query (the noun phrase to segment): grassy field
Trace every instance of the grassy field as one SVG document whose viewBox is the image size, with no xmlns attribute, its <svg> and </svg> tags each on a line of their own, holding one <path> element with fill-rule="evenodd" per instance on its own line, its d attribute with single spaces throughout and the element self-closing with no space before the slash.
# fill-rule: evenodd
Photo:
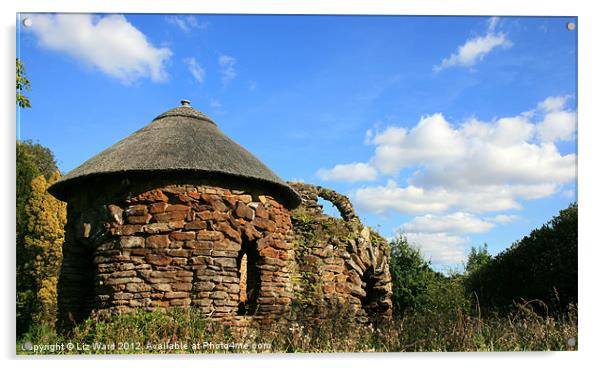
<svg viewBox="0 0 602 368">
<path fill-rule="evenodd" d="M 206 320 L 192 309 L 141 312 L 119 315 L 107 321 L 90 319 L 78 326 L 69 335 L 59 335 L 49 326 L 37 326 L 19 340 L 17 344 L 17 354 L 138 354 L 161 353 L 255 353 L 278 352 L 393 352 L 442 351 L 542 351 L 577 350 L 577 309 L 573 306 L 563 316 L 544 316 L 536 314 L 529 303 L 516 306 L 516 310 L 505 316 L 479 316 L 479 312 L 467 313 L 459 309 L 442 312 L 407 312 L 403 318 L 395 318 L 390 322 L 376 326 L 356 324 L 343 317 L 344 313 L 319 323 L 274 324 L 263 328 L 231 329 Z"/>
</svg>

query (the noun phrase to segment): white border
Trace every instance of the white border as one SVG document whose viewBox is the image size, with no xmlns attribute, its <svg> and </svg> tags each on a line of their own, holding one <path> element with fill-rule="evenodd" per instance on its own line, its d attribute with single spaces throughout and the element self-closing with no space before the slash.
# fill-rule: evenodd
<svg viewBox="0 0 602 368">
<path fill-rule="evenodd" d="M 121 1 L 117 0 L 92 1 L 70 0 L 20 0 L 2 5 L 2 37 L 4 41 L 1 98 L 4 120 L 0 125 L 3 129 L 2 170 L 6 179 L 1 184 L 4 207 L 0 220 L 4 239 L 2 259 L 1 305 L 2 329 L 0 335 L 1 357 L 23 366 L 44 365 L 67 367 L 96 366 L 106 367 L 109 357 L 93 357 L 82 362 L 72 357 L 65 359 L 15 359 L 14 354 L 14 320 L 14 278 L 14 227 L 15 166 L 14 162 L 15 112 L 14 97 L 15 17 L 16 12 L 105 12 L 128 13 L 236 13 L 259 14 L 395 14 L 418 15 L 505 15 L 578 16 L 579 46 L 579 131 L 579 237 L 580 249 L 579 260 L 580 324 L 578 353 L 529 353 L 525 354 L 503 353 L 459 353 L 351 354 L 242 356 L 163 356 L 159 359 L 140 356 L 120 357 L 118 364 L 132 364 L 163 368 L 167 365 L 196 366 L 255 365 L 263 367 L 288 365 L 305 366 L 312 363 L 364 367 L 372 365 L 371 359 L 379 360 L 377 364 L 434 365 L 447 367 L 494 366 L 507 367 L 516 363 L 538 364 L 544 366 L 577 366 L 597 357 L 598 348 L 600 301 L 598 282 L 601 278 L 598 264 L 601 258 L 599 236 L 594 237 L 594 231 L 599 228 L 600 210 L 599 189 L 602 185 L 598 160 L 602 159 L 601 144 L 600 115 L 597 110 L 600 104 L 600 65 L 601 23 L 593 0 L 540 1 L 506 0 L 471 1 L 467 0 L 418 0 L 408 1 L 378 0 L 368 1 L 346 0 L 298 1 L 276 0 L 232 0 L 210 1 L 170 0 L 166 1 L 140 0 Z"/>
</svg>

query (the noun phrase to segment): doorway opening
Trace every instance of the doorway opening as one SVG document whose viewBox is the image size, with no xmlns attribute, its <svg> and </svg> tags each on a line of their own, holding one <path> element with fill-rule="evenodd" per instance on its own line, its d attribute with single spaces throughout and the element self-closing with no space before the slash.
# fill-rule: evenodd
<svg viewBox="0 0 602 368">
<path fill-rule="evenodd" d="M 258 307 L 257 299 L 259 295 L 261 282 L 260 275 L 260 271 L 257 267 L 260 258 L 255 241 L 243 240 L 239 255 L 237 259 L 237 265 L 239 276 L 239 282 L 240 289 L 239 296 L 238 315 L 252 315 L 256 314 Z"/>
</svg>

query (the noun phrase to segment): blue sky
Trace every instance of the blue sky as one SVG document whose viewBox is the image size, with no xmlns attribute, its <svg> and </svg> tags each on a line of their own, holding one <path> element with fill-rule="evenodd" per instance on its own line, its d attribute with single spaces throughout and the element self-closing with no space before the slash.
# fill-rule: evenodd
<svg viewBox="0 0 602 368">
<path fill-rule="evenodd" d="M 576 200 L 577 30 L 567 31 L 566 22 L 578 22 L 574 17 L 291 16 L 225 15 L 60 15 L 37 14 L 20 16 L 32 19 L 32 26 L 18 29 L 18 55 L 24 61 L 34 89 L 28 93 L 34 108 L 18 112 L 18 138 L 36 140 L 54 151 L 62 171 L 70 171 L 88 158 L 147 124 L 158 114 L 179 104 L 181 98 L 191 99 L 193 106 L 211 116 L 226 134 L 260 158 L 282 178 L 320 184 L 348 195 L 365 223 L 376 228 L 387 238 L 403 231 L 439 269 L 458 268 L 470 248 L 487 242 L 494 255 L 511 245 Z"/>
</svg>

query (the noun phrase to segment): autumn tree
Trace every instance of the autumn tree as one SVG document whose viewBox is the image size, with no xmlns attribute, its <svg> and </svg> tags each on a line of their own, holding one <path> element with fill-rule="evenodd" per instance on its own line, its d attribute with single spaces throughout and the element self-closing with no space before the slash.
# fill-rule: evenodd
<svg viewBox="0 0 602 368">
<path fill-rule="evenodd" d="M 61 176 L 56 171 L 47 182 L 43 175 L 39 175 L 32 180 L 30 193 L 25 205 L 23 217 L 24 226 L 23 230 L 22 247 L 18 258 L 22 261 L 17 270 L 17 323 L 18 333 L 24 333 L 32 323 L 43 323 L 53 324 L 56 317 L 56 307 L 57 283 L 62 254 L 63 230 L 66 220 L 66 204 L 56 199 L 47 192 L 47 188 Z"/>
</svg>

